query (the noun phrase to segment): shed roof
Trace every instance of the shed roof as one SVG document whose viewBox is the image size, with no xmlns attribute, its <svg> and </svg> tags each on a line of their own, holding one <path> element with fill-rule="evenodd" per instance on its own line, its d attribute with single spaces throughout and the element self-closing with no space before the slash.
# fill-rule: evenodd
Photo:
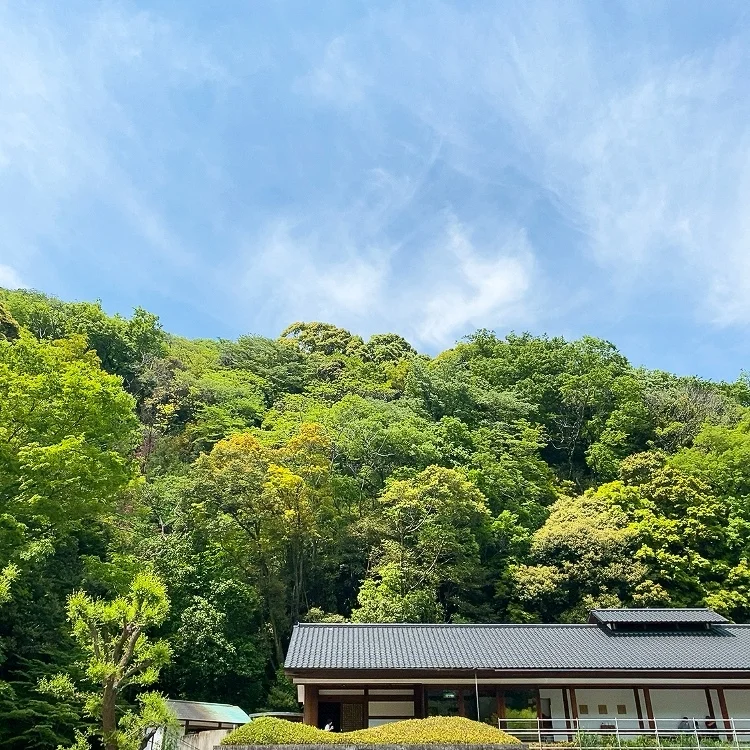
<svg viewBox="0 0 750 750">
<path fill-rule="evenodd" d="M 531 625 L 499 624 L 495 625 L 353 624 L 299 624 L 294 629 L 285 665 L 288 671 L 298 674 L 308 671 L 355 670 L 443 670 L 462 671 L 527 670 L 550 671 L 596 670 L 745 671 L 750 673 L 750 626 L 730 625 L 700 631 L 644 632 L 617 632 L 595 625 Z"/>
<path fill-rule="evenodd" d="M 177 700 L 168 700 L 167 703 L 181 721 L 188 721 L 199 723 L 244 724 L 249 721 L 249 716 L 242 709 L 235 705 Z"/>
<path fill-rule="evenodd" d="M 618 609 L 594 609 L 590 611 L 589 622 L 606 623 L 672 625 L 684 624 L 707 625 L 728 623 L 727 619 L 712 610 L 704 608 L 622 608 Z"/>
</svg>

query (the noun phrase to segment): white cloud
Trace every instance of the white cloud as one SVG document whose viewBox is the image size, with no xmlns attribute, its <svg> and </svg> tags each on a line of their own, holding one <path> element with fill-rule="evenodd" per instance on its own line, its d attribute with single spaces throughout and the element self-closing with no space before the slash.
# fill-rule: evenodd
<svg viewBox="0 0 750 750">
<path fill-rule="evenodd" d="M 621 33 L 603 44 L 583 3 L 538 2 L 521 8 L 510 5 L 481 8 L 434 3 L 428 16 L 403 6 L 371 15 L 346 37 L 337 39 L 337 65 L 371 74 L 368 96 L 392 107 L 395 102 L 415 120 L 427 126 L 442 145 L 441 157 L 451 168 L 480 186 L 499 181 L 510 168 L 551 196 L 575 237 L 558 250 L 574 258 L 577 250 L 602 272 L 598 294 L 602 305 L 620 297 L 626 310 L 630 299 L 646 290 L 661 294 L 665 281 L 686 292 L 683 299 L 663 302 L 691 305 L 695 315 L 718 324 L 750 324 L 750 136 L 746 124 L 750 119 L 747 82 L 750 71 L 746 24 L 736 26 L 736 38 L 721 38 L 691 52 L 669 53 L 666 42 L 660 47 L 645 32 L 642 10 L 621 8 Z M 588 273 L 572 271 L 567 283 L 558 285 L 554 305 L 581 293 L 570 285 L 585 286 Z M 506 213 L 498 206 L 501 218 L 522 225 L 526 217 Z M 647 20 L 656 28 L 662 23 L 657 12 Z M 549 258 L 538 257 L 542 269 Z M 595 304 L 588 289 L 587 304 Z M 464 273 L 459 259 L 457 276 Z"/>
<path fill-rule="evenodd" d="M 13 289 L 24 288 L 27 286 L 22 280 L 20 276 L 16 270 L 8 265 L 0 264 L 0 287 L 8 289 Z"/>
<path fill-rule="evenodd" d="M 116 4 L 97 5 L 90 14 L 63 13 L 63 18 L 43 6 L 0 6 L 0 151 L 0 223 L 4 229 L 4 251 L 14 260 L 46 256 L 45 269 L 75 266 L 118 273 L 126 269 L 136 283 L 162 287 L 163 274 L 154 271 L 167 263 L 172 272 L 195 267 L 195 254 L 165 211 L 154 189 L 164 181 L 164 163 L 183 134 L 169 103 L 172 93 L 197 87 L 230 85 L 231 77 L 202 46 L 156 15 L 143 12 L 128 13 Z M 125 258 L 108 245 L 117 245 L 117 235 L 95 244 L 78 241 L 79 230 L 99 221 L 102 214 L 122 234 L 124 228 L 139 240 L 131 243 Z M 60 23 L 70 23 L 64 34 Z"/>
<path fill-rule="evenodd" d="M 523 231 L 497 228 L 495 241 L 477 247 L 468 230 L 452 216 L 440 213 L 431 224 L 429 246 L 408 271 L 403 265 L 410 252 L 394 246 L 367 246 L 362 231 L 371 224 L 363 217 L 361 222 L 307 221 L 278 221 L 258 237 L 247 242 L 241 270 L 226 271 L 225 284 L 230 278 L 238 279 L 236 305 L 264 321 L 327 320 L 365 334 L 397 329 L 420 346 L 448 346 L 473 328 L 489 325 L 501 328 L 530 322 L 538 293 L 534 286 L 538 281 L 532 249 Z M 323 228 L 309 229 L 315 222 Z"/>
<path fill-rule="evenodd" d="M 299 80 L 296 88 L 301 91 L 307 90 L 310 94 L 336 106 L 346 108 L 359 103 L 364 99 L 368 80 L 352 61 L 351 56 L 346 49 L 346 43 L 343 37 L 337 37 L 330 42 L 326 48 L 321 62 L 310 73 Z"/>
<path fill-rule="evenodd" d="M 443 346 L 452 342 L 460 335 L 478 327 L 490 326 L 502 329 L 520 321 L 529 320 L 530 313 L 529 306 L 534 269 L 533 253 L 523 231 L 517 231 L 486 257 L 481 257 L 472 244 L 466 230 L 454 221 L 447 228 L 446 256 L 440 262 L 447 261 L 450 279 L 422 293 L 427 297 L 426 304 L 419 303 L 414 313 L 417 317 L 417 329 L 420 341 Z"/>
<path fill-rule="evenodd" d="M 249 290 L 253 301 L 263 299 L 262 306 L 276 319 L 301 319 L 332 320 L 344 318 L 361 322 L 379 306 L 383 289 L 383 283 L 387 272 L 388 254 L 375 247 L 370 250 L 354 246 L 343 236 L 326 235 L 283 221 L 279 221 L 248 245 L 239 293 L 243 297 Z"/>
</svg>

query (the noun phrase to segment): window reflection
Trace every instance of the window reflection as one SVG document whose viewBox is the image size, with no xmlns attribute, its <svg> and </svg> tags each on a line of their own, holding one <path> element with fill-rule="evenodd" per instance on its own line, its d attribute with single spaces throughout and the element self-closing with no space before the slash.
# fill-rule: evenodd
<svg viewBox="0 0 750 750">
<path fill-rule="evenodd" d="M 504 691 L 505 701 L 505 716 L 510 719 L 521 718 L 537 718 L 537 697 L 536 690 L 522 689 L 510 689 Z"/>
<path fill-rule="evenodd" d="M 458 705 L 458 690 L 451 688 L 440 688 L 436 689 L 427 689 L 427 716 L 456 716 L 459 714 Z"/>
<path fill-rule="evenodd" d="M 479 714 L 477 717 L 477 695 L 475 689 L 466 689 L 464 692 L 464 704 L 465 716 L 473 720 L 478 720 L 496 727 L 498 723 L 497 704 L 497 700 L 495 688 L 480 688 L 478 701 L 479 705 Z"/>
</svg>

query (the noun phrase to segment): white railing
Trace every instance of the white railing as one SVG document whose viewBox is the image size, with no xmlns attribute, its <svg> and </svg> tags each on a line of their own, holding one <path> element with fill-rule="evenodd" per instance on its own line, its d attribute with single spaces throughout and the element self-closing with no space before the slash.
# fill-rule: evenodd
<svg viewBox="0 0 750 750">
<path fill-rule="evenodd" d="M 654 747 L 675 750 L 722 748 L 750 748 L 750 718 L 711 719 L 696 717 L 661 719 L 610 717 L 600 716 L 596 718 L 559 719 L 509 718 L 499 720 L 499 727 L 523 742 L 541 749 L 563 745 L 581 750 L 588 750 Z"/>
</svg>

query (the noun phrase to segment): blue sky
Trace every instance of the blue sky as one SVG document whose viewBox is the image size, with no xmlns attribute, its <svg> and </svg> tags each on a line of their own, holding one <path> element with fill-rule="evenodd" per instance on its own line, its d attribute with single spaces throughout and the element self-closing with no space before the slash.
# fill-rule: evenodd
<svg viewBox="0 0 750 750">
<path fill-rule="evenodd" d="M 326 320 L 363 334 L 396 330 L 426 352 L 436 352 L 478 327 L 576 337 L 586 333 L 610 339 L 636 364 L 731 380 L 750 364 L 750 11 L 746 2 L 656 0 L 391 2 L 367 1 L 78 2 L 0 1 L 0 285 L 34 287 L 67 299 L 101 299 L 107 310 L 127 312 L 137 304 L 159 314 L 168 330 L 189 336 L 232 337 L 249 331 L 273 336 L 294 320 Z"/>
</svg>

